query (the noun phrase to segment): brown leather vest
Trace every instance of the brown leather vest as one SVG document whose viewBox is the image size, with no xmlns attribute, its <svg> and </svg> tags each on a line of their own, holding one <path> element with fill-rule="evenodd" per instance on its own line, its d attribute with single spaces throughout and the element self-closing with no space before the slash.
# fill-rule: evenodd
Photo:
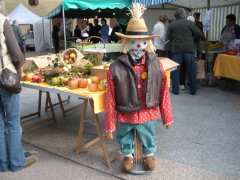
<svg viewBox="0 0 240 180">
<path fill-rule="evenodd" d="M 132 112 L 140 110 L 141 105 L 141 101 L 138 96 L 137 91 L 136 80 L 137 78 L 133 70 L 132 65 L 129 59 L 128 55 L 121 55 L 111 66 L 112 74 L 115 87 L 115 93 L 116 107 L 117 111 L 122 112 Z M 148 79 L 144 82 L 146 82 L 144 86 L 145 87 L 144 91 L 146 94 L 146 101 L 145 103 L 147 108 L 155 107 L 159 105 L 160 101 L 160 93 L 162 77 L 162 73 L 160 69 L 160 65 L 159 60 L 153 53 L 150 54 L 146 53 L 146 63 L 148 75 Z"/>
</svg>

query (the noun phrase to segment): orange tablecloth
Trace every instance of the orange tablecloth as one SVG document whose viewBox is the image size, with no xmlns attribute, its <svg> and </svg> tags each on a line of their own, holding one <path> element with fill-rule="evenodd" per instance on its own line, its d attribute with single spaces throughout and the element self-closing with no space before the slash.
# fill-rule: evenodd
<svg viewBox="0 0 240 180">
<path fill-rule="evenodd" d="M 94 111 L 96 114 L 101 112 L 105 111 L 105 105 L 104 101 L 105 97 L 105 91 L 90 92 L 87 88 L 83 89 L 76 89 L 72 90 L 66 87 L 63 87 L 51 86 L 45 83 L 34 83 L 25 81 L 21 83 L 24 85 L 29 85 L 26 87 L 37 89 L 43 88 L 47 91 L 51 92 L 61 92 L 70 94 L 79 95 L 79 97 L 87 98 L 91 98 L 93 100 L 94 104 Z"/>
<path fill-rule="evenodd" d="M 235 56 L 223 54 L 219 54 L 216 59 L 215 62 L 213 72 L 214 70 L 214 76 L 219 77 L 224 77 L 236 80 L 240 80 L 240 56 Z"/>
</svg>

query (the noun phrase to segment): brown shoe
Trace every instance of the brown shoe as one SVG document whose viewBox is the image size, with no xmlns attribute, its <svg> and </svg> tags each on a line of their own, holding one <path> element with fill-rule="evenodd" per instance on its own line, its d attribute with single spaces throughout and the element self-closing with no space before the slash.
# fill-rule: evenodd
<svg viewBox="0 0 240 180">
<path fill-rule="evenodd" d="M 147 171 L 153 171 L 155 168 L 156 161 L 154 157 L 155 156 L 147 156 L 149 157 L 144 157 L 143 162 L 144 170 Z"/>
<path fill-rule="evenodd" d="M 26 168 L 30 166 L 35 163 L 36 163 L 36 162 L 38 159 L 38 157 L 34 155 L 30 155 L 30 156 L 26 158 L 26 162 L 25 167 Z"/>
<path fill-rule="evenodd" d="M 134 163 L 132 162 L 134 162 L 132 157 L 124 157 L 123 162 L 123 170 L 127 172 L 129 172 L 133 169 L 134 165 Z"/>
</svg>

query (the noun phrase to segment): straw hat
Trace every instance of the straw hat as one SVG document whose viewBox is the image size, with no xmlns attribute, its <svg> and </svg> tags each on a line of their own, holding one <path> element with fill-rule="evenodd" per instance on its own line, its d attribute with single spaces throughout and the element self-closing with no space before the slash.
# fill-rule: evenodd
<svg viewBox="0 0 240 180">
<path fill-rule="evenodd" d="M 146 8 L 141 4 L 137 3 L 133 3 L 131 10 L 130 8 L 130 12 L 132 16 L 132 17 L 129 21 L 127 26 L 126 33 L 127 34 L 123 34 L 118 32 L 114 33 L 121 38 L 130 39 L 152 39 L 157 36 L 150 35 L 148 34 L 148 30 L 144 20 L 142 17 L 143 14 Z"/>
</svg>

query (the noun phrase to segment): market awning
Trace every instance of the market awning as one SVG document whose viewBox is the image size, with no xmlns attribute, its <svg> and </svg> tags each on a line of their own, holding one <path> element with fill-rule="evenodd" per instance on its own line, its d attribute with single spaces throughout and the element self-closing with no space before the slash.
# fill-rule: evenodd
<svg viewBox="0 0 240 180">
<path fill-rule="evenodd" d="M 113 13 L 113 9 L 115 13 L 123 13 L 125 9 L 127 11 L 130 6 L 131 6 L 132 2 L 138 2 L 143 4 L 147 6 L 163 4 L 164 3 L 169 3 L 174 1 L 176 0 L 103 0 L 105 1 L 97 0 L 63 0 L 63 2 L 56 8 L 50 12 L 46 17 L 51 18 L 57 16 L 61 14 L 63 9 L 64 9 L 67 18 L 68 17 L 92 17 L 100 14 L 103 16 L 108 16 Z"/>
<path fill-rule="evenodd" d="M 64 0 L 62 4 L 61 4 L 47 15 L 48 19 L 49 18 L 56 16 L 61 13 L 64 8 L 64 10 L 65 12 L 72 11 L 71 14 L 74 15 L 77 13 L 80 13 L 80 15 L 84 15 L 84 14 L 89 16 L 96 15 L 91 13 L 101 10 L 107 10 L 109 11 L 114 9 L 118 10 L 123 9 L 127 9 L 130 5 L 132 1 L 130 0 L 106 0 L 102 1 L 98 0 L 77 0 L 79 1 L 73 0 Z M 75 12 L 73 11 L 78 11 L 76 10 L 81 10 L 82 12 Z"/>
</svg>

